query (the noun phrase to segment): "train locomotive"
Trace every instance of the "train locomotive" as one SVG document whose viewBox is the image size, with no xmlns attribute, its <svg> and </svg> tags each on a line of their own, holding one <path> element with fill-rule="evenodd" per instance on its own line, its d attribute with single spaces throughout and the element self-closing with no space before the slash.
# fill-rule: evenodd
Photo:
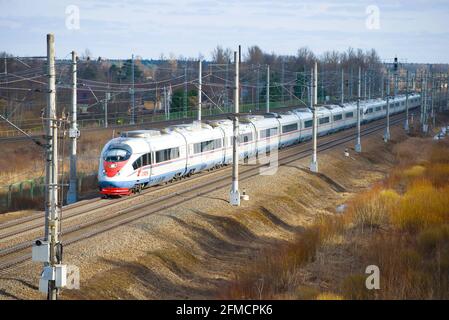
<svg viewBox="0 0 449 320">
<path fill-rule="evenodd" d="M 139 192 L 144 188 L 183 178 L 202 171 L 220 167 L 232 163 L 232 155 L 233 129 L 231 120 L 224 119 L 175 125 L 159 130 L 137 130 L 125 132 L 106 143 L 101 153 L 98 172 L 98 177 L 100 193 L 105 196 L 121 196 Z M 262 153 L 281 148 L 312 138 L 313 114 L 309 108 L 299 108 L 285 112 L 260 115 L 243 115 L 239 117 L 239 158 L 245 160 L 255 157 Z M 353 102 L 339 105 L 326 105 L 317 107 L 317 134 L 321 136 L 355 126 L 357 121 L 357 104 Z M 360 102 L 361 123 L 366 123 L 386 116 L 387 102 L 381 99 L 373 99 Z M 391 115 L 405 111 L 406 98 L 403 94 L 389 100 Z M 408 98 L 409 110 L 420 106 L 420 94 L 410 94 Z"/>
</svg>

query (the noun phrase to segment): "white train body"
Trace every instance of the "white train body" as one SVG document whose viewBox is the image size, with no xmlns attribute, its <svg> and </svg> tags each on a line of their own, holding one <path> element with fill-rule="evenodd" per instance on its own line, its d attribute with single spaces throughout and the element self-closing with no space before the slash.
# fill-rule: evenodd
<svg viewBox="0 0 449 320">
<path fill-rule="evenodd" d="M 107 195 L 126 195 L 142 188 L 181 178 L 202 171 L 232 163 L 232 148 L 233 128 L 231 120 L 213 120 L 206 123 L 196 123 L 171 126 L 161 130 L 140 130 L 125 132 L 121 137 L 110 140 L 104 147 L 101 153 L 98 175 L 100 193 Z M 313 114 L 309 108 L 299 108 L 294 110 L 278 114 L 272 113 L 261 115 L 244 115 L 239 118 L 239 159 L 248 159 L 278 148 L 282 148 L 312 138 Z M 318 135 L 324 135 L 355 126 L 357 121 L 357 104 L 353 102 L 340 105 L 330 105 L 317 107 Z M 369 122 L 386 116 L 387 100 L 378 99 L 360 102 L 361 123 Z M 398 96 L 394 99 L 389 99 L 390 115 L 405 111 L 405 96 Z M 409 110 L 420 106 L 420 95 L 412 93 L 409 97 Z"/>
</svg>

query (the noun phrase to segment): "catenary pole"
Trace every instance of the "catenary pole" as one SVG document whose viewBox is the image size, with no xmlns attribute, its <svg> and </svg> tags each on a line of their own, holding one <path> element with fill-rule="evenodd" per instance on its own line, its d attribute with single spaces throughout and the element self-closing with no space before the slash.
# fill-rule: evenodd
<svg viewBox="0 0 449 320">
<path fill-rule="evenodd" d="M 360 110 L 361 90 L 361 67 L 359 67 L 358 74 L 358 84 L 357 103 L 357 138 L 355 147 L 355 151 L 357 152 L 361 152 L 362 148 L 361 147 L 361 138 L 360 121 L 361 123 L 360 114 Z"/>
<path fill-rule="evenodd" d="M 107 92 L 105 93 L 104 104 L 104 127 L 107 128 L 108 128 L 108 103 L 109 93 Z"/>
<path fill-rule="evenodd" d="M 133 125 L 135 124 L 135 79 L 134 60 L 134 54 L 132 54 L 131 65 L 131 75 L 132 79 L 131 98 L 131 119 L 130 124 Z"/>
<path fill-rule="evenodd" d="M 386 113 L 386 126 L 384 134 L 384 141 L 387 142 L 390 140 L 390 94 L 390 73 L 388 69 L 387 76 L 386 96 L 386 108 L 387 106 Z"/>
<path fill-rule="evenodd" d="M 427 133 L 427 70 L 424 75 L 424 92 L 423 103 L 422 122 L 422 131 L 423 133 Z"/>
<path fill-rule="evenodd" d="M 234 52 L 235 72 L 234 100 L 235 110 L 234 108 L 233 127 L 233 156 L 232 179 L 232 184 L 230 194 L 230 204 L 236 206 L 240 206 L 239 177 L 238 167 L 239 157 L 239 121 L 238 117 L 239 111 L 239 56 L 237 52 Z"/>
<path fill-rule="evenodd" d="M 405 121 L 404 128 L 407 133 L 409 132 L 409 72 L 407 69 L 406 74 L 406 102 L 405 100 L 406 106 L 406 117 Z"/>
<path fill-rule="evenodd" d="M 318 78 L 317 71 L 317 62 L 315 62 L 314 67 L 311 72 L 311 108 L 313 113 L 312 134 L 312 159 L 310 165 L 310 170 L 313 172 L 318 172 L 317 149 L 317 131 L 318 127 L 317 122 L 317 76 Z"/>
<path fill-rule="evenodd" d="M 341 72 L 341 104 L 344 104 L 344 70 L 342 67 Z"/>
<path fill-rule="evenodd" d="M 48 85 L 47 108 L 47 137 L 46 168 L 46 187 L 45 220 L 45 240 L 49 242 L 50 248 L 50 261 L 46 264 L 53 267 L 60 262 L 57 250 L 59 243 L 59 223 L 58 190 L 58 161 L 57 157 L 58 151 L 58 128 L 56 114 L 56 96 L 55 73 L 55 57 L 54 34 L 47 34 L 47 63 Z M 57 290 L 55 280 L 49 280 L 48 287 L 48 300 L 57 300 Z"/>
<path fill-rule="evenodd" d="M 202 103 L 202 61 L 200 58 L 199 63 L 199 76 L 198 95 L 198 121 L 201 121 Z"/>
<path fill-rule="evenodd" d="M 72 60 L 71 69 L 72 79 L 71 88 L 72 86 L 71 117 L 69 134 L 70 140 L 70 166 L 69 189 L 67 195 L 67 203 L 69 204 L 73 203 L 77 201 L 77 140 L 79 133 L 77 125 L 77 56 L 75 52 L 76 51 L 72 51 Z"/>
<path fill-rule="evenodd" d="M 270 67 L 271 66 L 267 65 L 267 77 L 266 94 L 266 112 L 269 113 L 270 111 Z"/>
</svg>

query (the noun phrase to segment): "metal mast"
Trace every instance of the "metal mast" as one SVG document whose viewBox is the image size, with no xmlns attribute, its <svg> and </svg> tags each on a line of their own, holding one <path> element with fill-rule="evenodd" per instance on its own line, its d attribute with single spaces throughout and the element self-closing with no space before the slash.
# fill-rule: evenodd
<svg viewBox="0 0 449 320">
<path fill-rule="evenodd" d="M 233 143 L 233 156 L 232 179 L 232 185 L 230 193 L 230 204 L 235 206 L 239 206 L 240 204 L 239 179 L 238 175 L 239 149 L 238 147 L 239 143 L 239 121 L 238 117 L 239 111 L 239 55 L 234 51 L 235 73 L 234 101 L 235 107 L 233 121 L 233 135 L 232 139 Z"/>
<path fill-rule="evenodd" d="M 202 103 L 202 60 L 199 60 L 199 77 L 198 96 L 198 121 L 201 121 Z"/>
<path fill-rule="evenodd" d="M 135 124 L 135 81 L 134 62 L 134 56 L 132 53 L 131 66 L 132 79 L 131 98 L 131 103 L 132 101 L 131 108 L 131 119 L 130 124 L 133 125 Z"/>
<path fill-rule="evenodd" d="M 386 99 L 386 107 L 387 105 L 386 114 L 386 126 L 384 136 L 384 141 L 387 142 L 390 140 L 390 101 L 389 103 L 390 95 L 390 73 L 388 69 L 387 76 Z"/>
<path fill-rule="evenodd" d="M 355 151 L 357 152 L 361 152 L 362 148 L 361 147 L 361 139 L 360 120 L 361 122 L 360 115 L 360 110 L 361 90 L 361 68 L 359 65 L 358 76 L 358 84 L 357 103 L 357 138 L 355 147 Z"/>
<path fill-rule="evenodd" d="M 312 159 L 310 165 L 310 170 L 313 172 L 318 172 L 317 151 L 317 94 L 317 62 L 315 62 L 314 67 L 311 72 L 311 108 L 313 112 L 313 118 L 312 137 L 313 141 L 312 142 L 313 146 L 312 155 Z"/>
<path fill-rule="evenodd" d="M 405 121 L 404 128 L 407 133 L 409 132 L 409 72 L 407 69 L 406 74 L 406 102 L 405 100 L 406 106 L 406 117 Z"/>
<path fill-rule="evenodd" d="M 76 51 L 72 51 L 72 71 L 71 69 L 72 77 L 72 101 L 71 118 L 69 134 L 70 140 L 71 141 L 70 148 L 70 169 L 69 188 L 67 196 L 67 203 L 69 204 L 73 203 L 77 201 L 77 140 L 79 133 L 77 126 L 77 56 L 75 52 Z"/>
<path fill-rule="evenodd" d="M 59 218 L 58 195 L 58 161 L 57 157 L 58 151 L 58 128 L 56 114 L 56 96 L 55 73 L 55 59 L 54 34 L 47 34 L 47 67 L 48 79 L 47 116 L 47 134 L 46 175 L 46 190 L 45 213 L 45 241 L 48 241 L 50 246 L 50 258 L 48 264 L 53 267 L 60 262 L 60 256 L 57 250 L 59 246 L 59 227 L 60 223 Z M 49 280 L 48 287 L 48 300 L 57 300 L 57 289 L 55 284 L 55 280 Z"/>
<path fill-rule="evenodd" d="M 267 65 L 267 78 L 266 95 L 266 112 L 269 113 L 270 111 L 270 67 L 271 66 Z"/>
<path fill-rule="evenodd" d="M 344 70 L 342 67 L 341 72 L 341 104 L 344 104 Z"/>
</svg>

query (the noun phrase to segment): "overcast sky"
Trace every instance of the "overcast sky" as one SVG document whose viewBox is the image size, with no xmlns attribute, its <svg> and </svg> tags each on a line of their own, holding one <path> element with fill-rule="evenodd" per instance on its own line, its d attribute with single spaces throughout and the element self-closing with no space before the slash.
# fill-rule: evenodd
<svg viewBox="0 0 449 320">
<path fill-rule="evenodd" d="M 295 54 L 299 47 L 306 46 L 318 54 L 328 50 L 344 50 L 349 47 L 366 49 L 375 48 L 383 60 L 391 60 L 396 54 L 403 61 L 414 62 L 449 63 L 449 5 L 447 0 L 322 1 L 284 0 L 280 1 L 258 0 L 157 0 L 123 1 L 113 0 L 30 1 L 18 0 L 12 1 L 0 0 L 0 49 L 19 56 L 44 55 L 46 49 L 45 38 L 47 33 L 55 33 L 56 53 L 59 58 L 65 58 L 72 49 L 82 53 L 87 47 L 95 57 L 120 58 L 130 57 L 131 53 L 147 58 L 158 58 L 161 54 L 190 57 L 204 56 L 208 59 L 213 49 L 217 44 L 236 49 L 239 43 L 245 48 L 252 45 L 258 45 L 265 51 L 281 54 Z M 79 11 L 79 22 L 75 19 Z"/>
</svg>

